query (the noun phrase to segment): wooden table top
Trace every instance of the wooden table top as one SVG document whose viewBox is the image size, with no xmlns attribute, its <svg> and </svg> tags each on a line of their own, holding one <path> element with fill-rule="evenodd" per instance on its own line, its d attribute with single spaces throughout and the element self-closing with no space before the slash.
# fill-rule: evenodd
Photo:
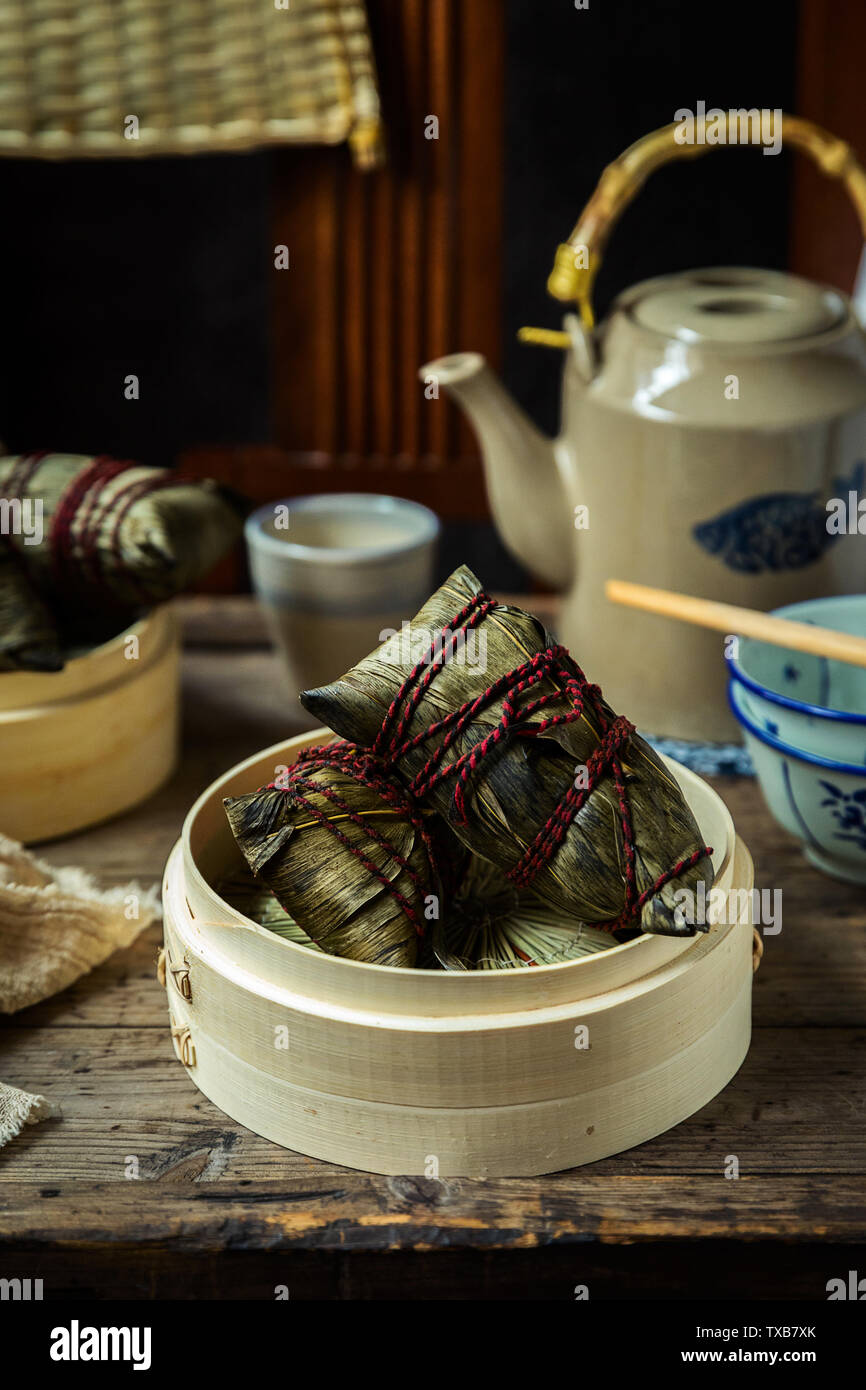
<svg viewBox="0 0 866 1390">
<path fill-rule="evenodd" d="M 540 1178 L 505 1180 L 391 1178 L 355 1172 L 281 1149 L 230 1120 L 197 1090 L 173 1056 L 164 994 L 155 977 L 159 927 L 56 998 L 6 1020 L 0 1030 L 0 1078 L 56 1101 L 63 1116 L 31 1127 L 0 1152 L 0 1275 L 30 1273 L 95 1297 L 272 1297 L 275 1285 L 290 1285 L 293 1297 L 573 1297 L 573 1285 L 588 1281 L 596 1296 L 732 1296 L 824 1298 L 826 1280 L 844 1274 L 866 1240 L 866 898 L 862 890 L 824 878 L 807 866 L 796 844 L 771 821 L 752 779 L 720 779 L 715 782 L 755 860 L 756 886 L 783 890 L 783 930 L 765 938 L 764 960 L 755 980 L 753 1041 L 746 1063 L 722 1094 L 689 1120 L 643 1146 L 584 1168 Z M 106 883 L 157 883 L 187 808 L 208 783 L 235 762 L 296 731 L 281 690 L 278 666 L 249 598 L 185 600 L 183 753 L 176 777 L 148 803 L 119 819 L 44 848 L 48 861 L 84 865 Z M 725 1177 L 732 1155 L 738 1159 L 740 1178 Z"/>
</svg>

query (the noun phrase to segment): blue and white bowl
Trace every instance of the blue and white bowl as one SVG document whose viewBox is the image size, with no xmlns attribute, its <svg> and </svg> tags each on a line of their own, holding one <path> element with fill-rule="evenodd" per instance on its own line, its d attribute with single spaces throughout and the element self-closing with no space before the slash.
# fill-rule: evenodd
<svg viewBox="0 0 866 1390">
<path fill-rule="evenodd" d="M 807 859 L 826 873 L 851 881 L 866 882 L 866 669 L 743 638 L 736 658 L 729 658 L 729 702 L 741 727 L 769 808 L 779 823 L 801 840 Z M 814 600 L 775 610 L 781 616 L 866 636 L 866 595 Z"/>
<path fill-rule="evenodd" d="M 728 658 L 729 677 L 741 687 L 739 704 L 749 719 L 767 733 L 802 750 L 834 760 L 866 766 L 866 669 L 841 662 L 790 650 L 748 638 L 740 638 L 738 656 Z M 866 637 L 866 594 L 811 600 L 776 609 L 775 615 Z"/>
</svg>

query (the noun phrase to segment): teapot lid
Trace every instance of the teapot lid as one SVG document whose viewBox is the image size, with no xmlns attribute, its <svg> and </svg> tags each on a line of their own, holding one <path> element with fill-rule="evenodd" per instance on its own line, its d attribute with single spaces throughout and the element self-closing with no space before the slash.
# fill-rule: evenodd
<svg viewBox="0 0 866 1390">
<path fill-rule="evenodd" d="M 683 272 L 642 282 L 620 298 L 620 307 L 642 326 L 688 343 L 753 344 L 788 341 L 823 333 L 844 323 L 849 315 L 845 296 L 803 278 L 776 271 L 734 267 Z"/>
</svg>

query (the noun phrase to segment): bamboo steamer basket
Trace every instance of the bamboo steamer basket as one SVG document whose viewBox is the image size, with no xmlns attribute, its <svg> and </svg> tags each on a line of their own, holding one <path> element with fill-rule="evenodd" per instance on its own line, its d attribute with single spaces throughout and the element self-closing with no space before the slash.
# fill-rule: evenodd
<svg viewBox="0 0 866 1390">
<path fill-rule="evenodd" d="M 223 901 L 211 885 L 243 867 L 221 801 L 266 782 L 327 733 L 321 729 L 265 750 L 225 774 L 195 802 L 167 865 L 163 889 L 165 937 L 158 970 L 167 990 L 174 1050 L 198 1088 L 228 1114 L 267 1139 L 321 1159 L 379 1173 L 437 1176 L 531 1176 L 586 1163 L 646 1141 L 678 1123 L 713 1098 L 735 1074 L 749 1049 L 753 935 L 747 915 L 690 939 L 650 936 L 571 962 L 522 970 L 454 974 L 384 967 L 341 959 L 298 946 L 249 921 Z M 751 905 L 752 864 L 722 801 L 700 778 L 671 762 L 708 842 L 712 844 L 717 889 L 744 891 Z"/>
<path fill-rule="evenodd" d="M 173 610 L 163 605 L 109 641 L 69 661 L 60 673 L 24 672 L 0 673 L 0 831 L 27 844 L 62 836 L 107 819 L 143 801 L 171 775 L 177 758 L 179 713 L 179 628 Z M 126 656 L 137 649 L 129 639 L 136 638 L 138 657 Z"/>
</svg>

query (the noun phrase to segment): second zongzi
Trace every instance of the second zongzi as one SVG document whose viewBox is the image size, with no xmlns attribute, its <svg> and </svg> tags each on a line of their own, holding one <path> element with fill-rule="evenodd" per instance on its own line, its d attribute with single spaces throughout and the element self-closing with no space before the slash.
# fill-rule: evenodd
<svg viewBox="0 0 866 1390">
<path fill-rule="evenodd" d="M 290 916 L 323 951 L 357 960 L 395 966 L 415 966 L 429 919 L 439 911 L 442 891 L 441 831 L 395 780 L 387 776 L 368 753 L 341 742 L 306 750 L 278 782 L 224 802 L 234 838 L 257 878 L 268 887 Z"/>
<path fill-rule="evenodd" d="M 34 454 L 0 458 L 0 496 L 39 510 L 40 536 L 35 545 L 32 536 L 12 533 L 7 538 L 33 585 L 50 602 L 106 607 L 151 605 L 166 600 L 200 578 L 241 534 L 243 506 L 215 484 L 184 478 L 170 471 L 107 458 L 60 454 Z"/>
<path fill-rule="evenodd" d="M 45 604 L 31 586 L 17 557 L 0 536 L 0 672 L 18 670 L 59 671 L 64 664 L 56 625 Z"/>
</svg>

